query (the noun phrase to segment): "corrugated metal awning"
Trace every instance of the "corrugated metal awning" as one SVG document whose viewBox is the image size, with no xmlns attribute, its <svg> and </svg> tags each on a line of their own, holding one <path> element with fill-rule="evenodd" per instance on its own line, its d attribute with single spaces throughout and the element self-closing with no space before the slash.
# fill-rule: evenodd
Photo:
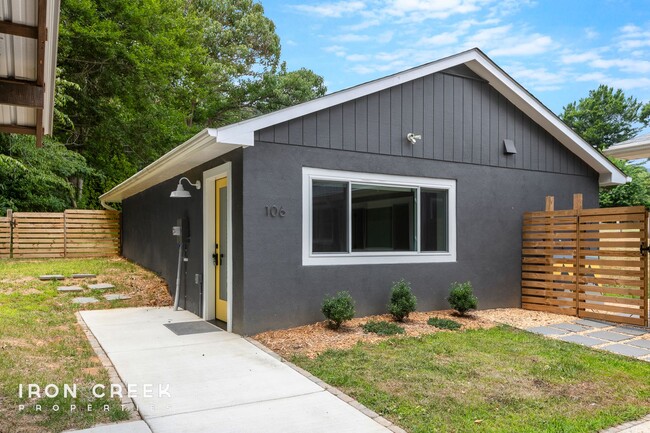
<svg viewBox="0 0 650 433">
<path fill-rule="evenodd" d="M 52 133 L 55 76 L 56 65 L 60 0 L 0 0 L 0 132 L 32 134 L 37 136 L 37 145 L 41 144 L 43 135 Z"/>
</svg>

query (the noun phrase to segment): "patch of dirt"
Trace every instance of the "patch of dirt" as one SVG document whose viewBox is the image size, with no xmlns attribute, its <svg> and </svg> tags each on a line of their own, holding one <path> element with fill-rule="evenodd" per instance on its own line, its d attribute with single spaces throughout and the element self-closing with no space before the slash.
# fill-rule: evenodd
<svg viewBox="0 0 650 433">
<path fill-rule="evenodd" d="M 551 313 L 513 308 L 501 308 L 499 309 L 480 310 L 473 313 L 477 317 L 490 321 L 509 325 L 510 326 L 523 329 L 560 323 L 575 323 L 579 318 L 570 316 Z"/>
<path fill-rule="evenodd" d="M 333 330 L 328 327 L 326 321 L 284 330 L 270 331 L 258 334 L 252 337 L 260 342 L 285 358 L 290 358 L 295 355 L 302 355 L 312 359 L 328 349 L 348 349 L 360 342 L 374 343 L 395 337 L 410 337 L 449 331 L 437 328 L 427 324 L 427 320 L 431 317 L 451 319 L 461 324 L 463 329 L 483 329 L 495 326 L 496 322 L 472 314 L 465 317 L 456 316 L 452 310 L 440 310 L 442 311 L 419 312 L 412 313 L 404 323 L 397 323 L 405 329 L 405 333 L 397 336 L 382 336 L 372 333 L 365 333 L 361 326 L 370 320 L 381 321 L 393 321 L 389 314 L 369 316 L 354 319 L 344 323 L 339 330 Z"/>
<path fill-rule="evenodd" d="M 301 355 L 312 359 L 328 349 L 349 349 L 359 342 L 375 343 L 395 336 L 380 336 L 373 333 L 365 333 L 361 326 L 370 320 L 381 321 L 392 321 L 392 317 L 388 314 L 354 318 L 353 320 L 344 323 L 338 332 L 329 328 L 326 321 L 283 330 L 269 331 L 252 336 L 257 340 L 285 358 L 290 358 L 295 355 Z M 417 336 L 439 332 L 450 332 L 427 324 L 427 320 L 431 317 L 445 318 L 457 321 L 462 325 L 461 330 L 490 328 L 499 324 L 503 324 L 522 329 L 559 323 L 574 323 L 578 318 L 564 315 L 513 308 L 494 309 L 475 311 L 464 317 L 459 316 L 452 310 L 446 310 L 412 313 L 404 323 L 398 323 L 405 328 L 405 333 L 396 337 Z"/>
</svg>

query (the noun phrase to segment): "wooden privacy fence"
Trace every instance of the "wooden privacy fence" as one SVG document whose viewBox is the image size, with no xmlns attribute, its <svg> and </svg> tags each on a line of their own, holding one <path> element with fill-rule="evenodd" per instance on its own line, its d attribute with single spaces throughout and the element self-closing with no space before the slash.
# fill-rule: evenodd
<svg viewBox="0 0 650 433">
<path fill-rule="evenodd" d="M 574 195 L 574 209 L 553 211 L 553 197 L 547 197 L 547 211 L 525 213 L 523 224 L 522 277 L 522 308 L 644 326 L 648 325 L 648 271 L 647 267 L 648 237 L 648 213 L 644 206 L 595 209 L 582 209 L 582 195 Z"/>
<path fill-rule="evenodd" d="M 61 213 L 12 212 L 9 210 L 6 217 L 0 218 L 0 258 L 25 258 L 100 257 L 120 254 L 120 214 L 116 211 L 92 210 L 67 210 Z"/>
</svg>

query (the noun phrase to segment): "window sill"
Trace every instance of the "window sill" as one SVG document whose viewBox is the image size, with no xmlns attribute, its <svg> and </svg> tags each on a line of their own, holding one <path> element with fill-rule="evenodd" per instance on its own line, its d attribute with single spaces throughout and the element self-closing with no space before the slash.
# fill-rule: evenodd
<svg viewBox="0 0 650 433">
<path fill-rule="evenodd" d="M 456 258 L 455 254 L 449 253 L 426 253 L 405 252 L 385 254 L 387 253 L 339 254 L 315 255 L 303 256 L 302 266 L 329 266 L 352 265 L 396 264 L 410 264 L 433 263 L 451 263 L 456 262 Z"/>
</svg>

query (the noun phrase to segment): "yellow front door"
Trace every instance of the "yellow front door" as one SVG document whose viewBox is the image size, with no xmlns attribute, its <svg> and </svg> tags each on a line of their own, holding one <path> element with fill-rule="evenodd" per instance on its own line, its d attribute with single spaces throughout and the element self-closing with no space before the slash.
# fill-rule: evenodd
<svg viewBox="0 0 650 433">
<path fill-rule="evenodd" d="M 228 322 L 227 272 L 227 261 L 229 258 L 227 255 L 227 219 L 228 211 L 227 207 L 228 203 L 227 198 L 227 178 L 223 178 L 216 181 L 215 190 L 215 278 L 216 304 L 216 319 L 224 322 Z"/>
</svg>

